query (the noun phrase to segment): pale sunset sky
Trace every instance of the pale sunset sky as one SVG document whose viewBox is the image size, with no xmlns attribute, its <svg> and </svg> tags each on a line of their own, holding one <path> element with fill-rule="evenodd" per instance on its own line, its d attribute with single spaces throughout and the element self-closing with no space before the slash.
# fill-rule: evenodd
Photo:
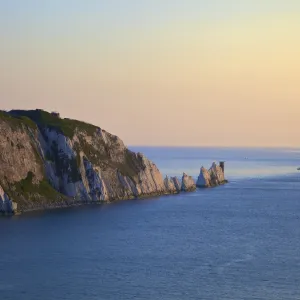
<svg viewBox="0 0 300 300">
<path fill-rule="evenodd" d="M 59 111 L 62 116 L 81 120 L 95 124 L 121 137 L 127 145 L 213 146 L 300 146 L 300 0 L 105 0 L 0 0 L 0 110 L 41 108 L 51 111 Z"/>
</svg>

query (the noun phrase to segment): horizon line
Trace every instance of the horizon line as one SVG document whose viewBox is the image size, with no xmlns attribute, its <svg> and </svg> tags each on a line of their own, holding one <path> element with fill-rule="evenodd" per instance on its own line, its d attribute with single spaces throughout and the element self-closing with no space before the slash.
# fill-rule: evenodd
<svg viewBox="0 0 300 300">
<path fill-rule="evenodd" d="M 248 148 L 259 148 L 278 149 L 300 149 L 300 147 L 294 146 L 289 146 L 285 145 L 281 146 L 280 145 L 272 146 L 263 146 L 255 145 L 251 146 L 239 145 L 234 146 L 226 145 L 228 146 L 214 145 L 149 145 L 136 144 L 132 145 L 127 145 L 127 147 L 139 147 L 156 148 L 160 148 L 158 147 L 165 148 L 239 148 L 243 149 Z"/>
</svg>

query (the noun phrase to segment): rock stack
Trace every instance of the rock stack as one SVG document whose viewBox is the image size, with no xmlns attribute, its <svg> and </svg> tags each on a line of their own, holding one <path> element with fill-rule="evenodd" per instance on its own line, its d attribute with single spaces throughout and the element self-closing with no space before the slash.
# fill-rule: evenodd
<svg viewBox="0 0 300 300">
<path fill-rule="evenodd" d="M 177 189 L 173 180 L 173 178 L 169 178 L 167 175 L 164 180 L 165 190 L 166 190 L 166 194 L 173 194 L 178 193 Z"/>
<path fill-rule="evenodd" d="M 194 179 L 190 176 L 189 176 L 185 173 L 183 173 L 182 182 L 181 190 L 184 192 L 190 192 L 195 190 L 196 189 L 196 185 Z"/>
<path fill-rule="evenodd" d="M 172 179 L 178 193 L 181 191 L 181 187 L 182 185 L 177 177 L 171 177 L 171 179 Z"/>
<path fill-rule="evenodd" d="M 214 162 L 209 170 L 208 170 L 203 167 L 202 166 L 200 170 L 200 174 L 198 177 L 197 183 L 197 187 L 202 188 L 206 188 L 213 187 L 224 184 L 228 182 L 225 178 L 224 174 L 223 169 L 220 165 L 218 165 Z"/>
</svg>

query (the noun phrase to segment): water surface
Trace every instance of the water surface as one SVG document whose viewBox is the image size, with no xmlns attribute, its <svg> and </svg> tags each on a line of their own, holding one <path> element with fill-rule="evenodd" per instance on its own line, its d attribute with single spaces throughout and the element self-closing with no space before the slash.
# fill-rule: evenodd
<svg viewBox="0 0 300 300">
<path fill-rule="evenodd" d="M 215 189 L 199 190 L 193 193 L 151 199 L 125 201 L 108 205 L 82 207 L 26 214 L 18 217 L 0 219 L 1 232 L 0 255 L 0 300 L 42 300 L 62 299 L 67 300 L 154 299 L 205 299 L 210 300 L 229 299 L 233 300 L 248 299 L 287 300 L 300 298 L 300 173 L 295 170 L 299 165 L 299 152 L 286 149 L 203 149 L 138 148 L 155 161 L 164 174 L 180 175 L 184 170 L 196 177 L 202 164 L 208 167 L 212 160 L 226 160 L 226 171 L 230 184 Z"/>
</svg>

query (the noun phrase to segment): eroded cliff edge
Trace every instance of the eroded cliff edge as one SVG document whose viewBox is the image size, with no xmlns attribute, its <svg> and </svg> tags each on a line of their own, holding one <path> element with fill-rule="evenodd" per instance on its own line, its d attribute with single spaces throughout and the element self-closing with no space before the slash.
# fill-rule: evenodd
<svg viewBox="0 0 300 300">
<path fill-rule="evenodd" d="M 15 110 L 8 113 L 0 111 L 0 213 L 12 213 L 90 203 L 107 202 L 124 199 L 190 192 L 196 190 L 196 184 L 193 178 L 184 173 L 181 181 L 176 177 L 168 177 L 164 179 L 155 164 L 140 153 L 134 153 L 125 146 L 121 139 L 96 126 L 75 120 L 60 118 L 59 114 L 46 112 L 42 110 L 35 110 L 27 111 Z M 203 168 L 197 183 L 197 187 L 211 187 L 225 182 L 223 171 L 214 163 L 209 172 Z"/>
<path fill-rule="evenodd" d="M 0 212 L 13 212 L 16 208 L 20 211 L 65 206 L 90 202 L 111 201 L 138 197 L 159 195 L 167 193 L 166 187 L 162 176 L 155 164 L 146 158 L 143 154 L 130 151 L 118 137 L 107 132 L 98 127 L 75 120 L 62 119 L 57 115 L 40 110 L 22 111 L 0 112 Z"/>
</svg>

